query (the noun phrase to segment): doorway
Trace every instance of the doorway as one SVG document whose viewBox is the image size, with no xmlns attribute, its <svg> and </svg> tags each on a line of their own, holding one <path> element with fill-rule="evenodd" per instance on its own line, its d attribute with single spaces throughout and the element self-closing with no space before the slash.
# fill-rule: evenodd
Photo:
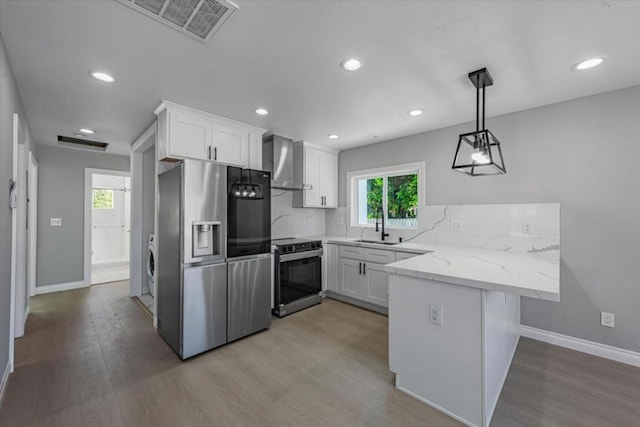
<svg viewBox="0 0 640 427">
<path fill-rule="evenodd" d="M 85 169 L 85 188 L 85 281 L 89 281 L 89 285 L 129 280 L 130 272 L 130 230 L 131 188 L 129 172 L 90 169 Z"/>
</svg>

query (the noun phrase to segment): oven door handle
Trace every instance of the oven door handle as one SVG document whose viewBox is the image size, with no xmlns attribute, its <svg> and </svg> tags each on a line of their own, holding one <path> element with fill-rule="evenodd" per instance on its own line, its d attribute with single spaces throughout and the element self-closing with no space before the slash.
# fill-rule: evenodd
<svg viewBox="0 0 640 427">
<path fill-rule="evenodd" d="M 324 254 L 322 249 L 318 249 L 318 250 L 299 252 L 300 253 L 284 254 L 279 255 L 279 263 L 293 261 L 307 258 L 320 257 Z"/>
</svg>

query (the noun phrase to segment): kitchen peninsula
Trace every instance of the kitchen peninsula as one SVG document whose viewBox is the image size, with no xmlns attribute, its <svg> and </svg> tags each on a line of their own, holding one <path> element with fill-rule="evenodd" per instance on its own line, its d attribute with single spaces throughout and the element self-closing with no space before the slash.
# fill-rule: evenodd
<svg viewBox="0 0 640 427">
<path fill-rule="evenodd" d="M 472 248 L 438 247 L 433 252 L 385 265 L 385 269 L 389 274 L 388 286 L 389 298 L 389 369 L 396 374 L 396 387 L 401 390 L 468 425 L 481 426 L 489 425 L 520 336 L 520 296 L 559 302 L 559 258 L 538 253 L 511 253 L 503 251 Z"/>
</svg>

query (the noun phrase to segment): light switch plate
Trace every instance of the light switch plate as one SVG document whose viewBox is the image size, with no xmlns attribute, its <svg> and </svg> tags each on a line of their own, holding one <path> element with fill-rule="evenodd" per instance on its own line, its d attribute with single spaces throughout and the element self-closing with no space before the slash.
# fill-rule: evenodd
<svg viewBox="0 0 640 427">
<path fill-rule="evenodd" d="M 60 218 L 50 218 L 50 226 L 61 226 L 62 224 L 62 219 Z"/>
</svg>

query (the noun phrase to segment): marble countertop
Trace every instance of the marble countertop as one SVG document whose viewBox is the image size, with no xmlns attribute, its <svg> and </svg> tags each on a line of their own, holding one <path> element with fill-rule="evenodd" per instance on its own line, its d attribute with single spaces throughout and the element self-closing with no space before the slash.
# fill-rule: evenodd
<svg viewBox="0 0 640 427">
<path fill-rule="evenodd" d="M 559 301 L 559 259 L 537 254 L 512 253 L 497 250 L 431 245 L 412 243 L 401 243 L 394 245 L 371 244 L 355 242 L 355 238 L 320 236 L 319 239 L 326 243 L 342 244 L 422 254 L 411 258 L 385 265 L 385 270 L 390 273 L 434 280 L 457 285 L 493 290 L 550 301 Z"/>
</svg>

